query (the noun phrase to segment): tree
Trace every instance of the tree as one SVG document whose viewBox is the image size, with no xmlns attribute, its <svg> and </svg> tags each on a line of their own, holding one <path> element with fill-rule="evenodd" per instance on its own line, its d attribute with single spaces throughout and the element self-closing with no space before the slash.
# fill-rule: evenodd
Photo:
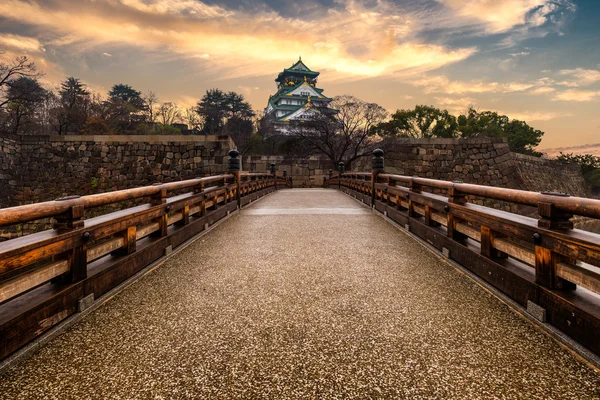
<svg viewBox="0 0 600 400">
<path fill-rule="evenodd" d="M 461 133 L 463 137 L 503 137 L 508 139 L 508 143 L 511 151 L 531 155 L 540 156 L 542 153 L 535 151 L 535 147 L 540 143 L 544 132 L 535 129 L 523 121 L 515 120 L 511 120 L 505 115 L 501 115 L 495 112 L 489 111 L 480 112 L 470 107 L 466 114 L 458 116 L 458 129 Z"/>
<path fill-rule="evenodd" d="M 240 135 L 240 132 L 226 132 L 227 121 L 235 117 L 242 120 L 248 120 L 256 115 L 249 104 L 245 100 L 243 95 L 233 92 L 226 93 L 218 89 L 209 89 L 198 104 L 196 108 L 197 112 L 204 120 L 204 124 L 203 133 L 212 135 L 221 133 L 236 134 Z M 239 127 L 239 125 L 234 126 Z"/>
<path fill-rule="evenodd" d="M 33 62 L 29 60 L 27 56 L 19 56 L 8 62 L 4 61 L 0 61 L 0 109 L 4 107 L 13 100 L 8 95 L 11 81 L 20 78 L 29 78 L 35 80 L 43 75 L 37 68 Z M 0 50 L 0 55 L 4 54 L 4 52 Z"/>
<path fill-rule="evenodd" d="M 189 107 L 184 110 L 182 117 L 183 121 L 188 125 L 189 129 L 201 131 L 203 127 L 202 124 L 202 120 L 200 116 L 197 112 L 195 107 Z"/>
<path fill-rule="evenodd" d="M 179 107 L 176 103 L 170 102 L 162 103 L 158 109 L 157 115 L 159 122 L 165 125 L 171 125 L 177 122 L 181 121 L 181 111 Z"/>
<path fill-rule="evenodd" d="M 8 85 L 7 96 L 9 100 L 7 104 L 7 113 L 9 118 L 7 124 L 10 131 L 14 134 L 24 133 L 22 134 L 34 133 L 37 114 L 40 110 L 43 103 L 49 94 L 39 83 L 37 79 L 24 76 L 18 78 L 10 81 Z"/>
<path fill-rule="evenodd" d="M 596 169 L 600 169 L 600 157 L 590 154 L 579 154 L 567 153 L 567 154 L 560 152 L 560 154 L 557 158 L 558 161 L 565 163 L 572 163 L 580 165 L 582 170 L 582 174 L 586 174 Z"/>
<path fill-rule="evenodd" d="M 111 100 L 119 100 L 123 102 L 127 103 L 135 107 L 139 110 L 144 109 L 144 101 L 141 96 L 141 92 L 134 89 L 129 85 L 121 84 L 115 84 L 108 93 Z"/>
<path fill-rule="evenodd" d="M 557 159 L 559 162 L 577 164 L 581 167 L 581 171 L 587 184 L 591 189 L 594 194 L 600 192 L 600 157 L 592 154 L 576 154 L 570 153 L 566 154 L 561 152 Z"/>
<path fill-rule="evenodd" d="M 153 91 L 148 91 L 143 97 L 145 119 L 147 123 L 152 124 L 156 123 L 156 107 L 159 101 L 157 96 Z"/>
<path fill-rule="evenodd" d="M 125 84 L 115 84 L 108 93 L 110 99 L 105 103 L 107 119 L 115 129 L 122 130 L 128 130 L 133 128 L 137 124 L 143 122 L 144 116 L 145 105 L 140 92 Z"/>
<path fill-rule="evenodd" d="M 369 103 L 350 95 L 336 96 L 329 106 L 313 106 L 304 119 L 292 122 L 290 130 L 292 138 L 299 139 L 300 143 L 305 145 L 313 153 L 322 154 L 328 157 L 335 166 L 344 161 L 346 168 L 350 168 L 352 162 L 359 158 L 370 154 L 379 138 L 373 128 L 384 120 L 387 116 L 387 111 L 382 107 L 374 103 Z"/>
<path fill-rule="evenodd" d="M 397 110 L 392 116 L 391 120 L 379 124 L 374 128 L 377 133 L 383 136 L 421 138 L 429 138 L 436 137 L 451 138 L 456 136 L 458 125 L 455 116 L 451 115 L 447 110 L 440 110 L 431 106 L 421 105 L 417 105 L 414 110 Z"/>
<path fill-rule="evenodd" d="M 219 89 L 209 89 L 198 103 L 196 109 L 197 113 L 204 119 L 203 133 L 213 135 L 221 132 L 225 122 L 224 121 L 227 115 L 228 108 L 227 101 L 227 97 L 225 93 Z"/>
<path fill-rule="evenodd" d="M 90 93 L 79 79 L 73 77 L 69 77 L 62 82 L 54 106 L 50 111 L 50 123 L 58 134 L 65 134 L 69 132 L 80 132 L 87 119 L 90 102 Z"/>
</svg>

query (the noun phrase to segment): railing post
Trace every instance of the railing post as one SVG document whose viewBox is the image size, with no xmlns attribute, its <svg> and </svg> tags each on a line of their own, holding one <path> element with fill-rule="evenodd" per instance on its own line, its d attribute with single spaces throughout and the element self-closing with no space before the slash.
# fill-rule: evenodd
<svg viewBox="0 0 600 400">
<path fill-rule="evenodd" d="M 533 240 L 535 245 L 535 253 L 536 283 L 550 289 L 559 289 L 574 290 L 576 285 L 557 276 L 556 272 L 557 264 L 565 257 L 543 246 L 543 238 L 541 234 L 536 232 L 533 236 Z M 557 209 L 554 203 L 548 202 L 540 202 L 538 205 L 538 213 L 540 218 L 537 225 L 542 228 L 549 229 L 568 230 L 573 228 L 572 214 Z M 565 193 L 541 192 L 544 194 L 565 197 L 570 197 Z"/>
<path fill-rule="evenodd" d="M 557 264 L 561 260 L 562 256 L 542 246 L 536 245 L 535 248 L 535 279 L 536 283 L 550 289 L 556 289 L 575 290 L 576 285 L 557 276 L 556 271 Z"/>
<path fill-rule="evenodd" d="M 457 231 L 456 227 L 457 227 L 458 222 L 451 213 L 450 207 L 448 207 L 447 212 L 447 235 L 454 240 L 459 241 L 467 240 L 467 236 Z M 448 202 L 451 203 L 462 205 L 467 203 L 467 199 L 465 194 L 460 192 L 453 184 L 448 191 Z M 454 184 L 463 183 L 460 181 L 455 181 Z"/>
<path fill-rule="evenodd" d="M 384 171 L 384 156 L 383 158 L 384 153 L 382 149 L 377 149 L 373 151 L 374 158 L 373 156 L 372 161 L 372 165 L 371 188 L 371 206 L 373 207 L 375 206 L 376 194 L 375 185 L 377 181 L 377 177 L 380 173 Z"/>
<path fill-rule="evenodd" d="M 410 192 L 408 196 L 408 208 L 407 212 L 409 217 L 414 217 L 418 215 L 414 210 L 414 203 L 413 196 L 411 196 L 411 193 L 421 193 L 421 185 L 420 185 L 414 181 L 415 176 L 410 181 L 408 187 L 409 185 L 409 190 Z"/>
<path fill-rule="evenodd" d="M 538 204 L 538 213 L 540 218 L 538 221 L 538 226 L 547 229 L 573 229 L 573 223 L 571 219 L 574 215 L 557 209 L 556 208 L 554 203 L 546 202 L 542 202 Z M 568 195 L 566 194 L 551 193 L 554 195 L 559 195 L 562 197 L 568 197 Z M 548 192 L 543 192 L 543 194 L 552 194 Z"/>
<path fill-rule="evenodd" d="M 90 234 L 86 232 L 81 236 L 81 244 L 68 251 L 66 255 L 69 263 L 69 271 L 60 277 L 58 281 L 69 283 L 73 283 L 87 278 L 87 243 L 90 238 Z M 75 203 L 64 213 L 56 217 L 56 222 L 53 228 L 60 233 L 63 233 L 84 227 L 84 205 Z M 57 199 L 56 201 L 66 201 L 77 200 L 81 196 L 70 196 Z"/>
<path fill-rule="evenodd" d="M 277 190 L 277 182 L 276 171 L 276 167 L 275 163 L 271 163 L 270 166 L 270 173 L 273 175 L 274 185 L 275 190 Z"/>
<path fill-rule="evenodd" d="M 204 193 L 203 193 L 205 188 L 205 184 L 204 182 L 200 182 L 196 187 L 195 189 L 195 193 L 202 193 L 202 200 L 200 204 L 200 216 L 205 216 L 206 214 L 206 197 Z"/>
<path fill-rule="evenodd" d="M 229 157 L 228 164 L 228 169 L 230 173 L 234 175 L 235 179 L 236 187 L 236 191 L 237 209 L 241 208 L 241 165 L 239 157 L 239 150 L 233 149 L 228 152 Z"/>
<path fill-rule="evenodd" d="M 341 186 L 342 176 L 344 174 L 345 170 L 345 165 L 341 160 L 338 165 L 339 180 L 338 181 L 338 189 L 341 190 Z"/>
<path fill-rule="evenodd" d="M 168 222 L 168 215 L 169 207 L 164 207 L 164 214 L 158 219 L 159 227 L 158 231 L 153 232 L 150 236 L 159 237 L 163 237 L 167 236 Z M 167 203 L 167 190 L 162 188 L 158 192 L 151 197 L 151 204 L 155 206 L 159 205 L 163 205 Z M 162 184 L 158 183 L 154 186 L 159 186 Z"/>
<path fill-rule="evenodd" d="M 481 235 L 480 244 L 480 250 L 481 254 L 488 258 L 506 258 L 509 256 L 505 253 L 500 251 L 493 247 L 493 242 L 497 235 L 496 232 L 492 231 L 488 226 L 482 225 L 480 227 L 480 237 Z"/>
</svg>

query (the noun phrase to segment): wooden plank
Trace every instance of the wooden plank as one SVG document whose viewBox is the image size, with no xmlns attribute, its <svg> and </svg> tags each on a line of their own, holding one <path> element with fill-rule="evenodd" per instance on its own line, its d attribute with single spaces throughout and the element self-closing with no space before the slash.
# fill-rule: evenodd
<svg viewBox="0 0 600 400">
<path fill-rule="evenodd" d="M 35 269 L 35 270 L 22 274 L 7 281 L 0 283 L 0 303 L 12 298 L 35 287 L 47 282 L 56 277 L 66 273 L 69 271 L 69 263 L 66 259 L 65 260 L 57 261 Z"/>
<path fill-rule="evenodd" d="M 600 295 L 600 269 L 594 268 L 598 271 L 591 270 L 594 267 L 588 268 L 582 266 L 574 265 L 562 262 L 558 262 L 556 266 L 556 275 L 561 278 L 568 281 L 581 286 L 595 293 Z"/>
<path fill-rule="evenodd" d="M 167 225 L 169 226 L 183 220 L 183 217 L 181 213 L 177 213 L 167 217 Z"/>
<path fill-rule="evenodd" d="M 444 226 L 447 226 L 448 220 L 447 222 L 447 217 L 446 215 L 442 215 L 438 213 L 434 212 L 432 212 L 431 215 L 431 219 L 436 222 Z"/>
<path fill-rule="evenodd" d="M 125 237 L 116 237 L 100 244 L 89 248 L 87 252 L 87 259 L 88 263 L 93 261 L 125 246 L 126 242 Z"/>
<path fill-rule="evenodd" d="M 456 222 L 458 223 L 455 223 L 455 227 L 456 231 L 461 233 L 476 241 L 481 241 L 481 232 L 465 223 L 460 222 Z"/>
<path fill-rule="evenodd" d="M 535 254 L 534 250 L 520 245 L 511 241 L 507 239 L 493 237 L 492 240 L 492 246 L 497 249 L 522 262 L 528 265 L 528 266 L 535 267 Z"/>
<path fill-rule="evenodd" d="M 160 226 L 158 222 L 155 222 L 141 227 L 137 229 L 136 236 L 137 240 L 139 240 L 143 238 L 160 229 Z"/>
</svg>

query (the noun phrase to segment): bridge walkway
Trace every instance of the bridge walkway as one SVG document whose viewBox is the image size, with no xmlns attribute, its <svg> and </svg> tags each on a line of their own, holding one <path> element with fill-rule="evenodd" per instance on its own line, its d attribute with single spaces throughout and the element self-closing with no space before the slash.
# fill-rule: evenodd
<svg viewBox="0 0 600 400">
<path fill-rule="evenodd" d="M 77 325 L 0 378 L 0 399 L 59 399 L 314 398 L 541 398 L 600 398 L 600 376 L 460 272 L 439 259 L 410 237 L 339 191 L 322 189 L 291 189 L 278 192 L 242 210 L 103 305 Z"/>
</svg>

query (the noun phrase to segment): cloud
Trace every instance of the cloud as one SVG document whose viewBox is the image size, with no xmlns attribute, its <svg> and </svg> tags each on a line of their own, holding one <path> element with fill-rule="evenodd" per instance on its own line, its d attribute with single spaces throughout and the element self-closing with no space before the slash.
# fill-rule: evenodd
<svg viewBox="0 0 600 400">
<path fill-rule="evenodd" d="M 81 50 L 100 45 L 118 47 L 129 46 L 151 51 L 167 52 L 183 57 L 205 59 L 212 64 L 210 70 L 225 78 L 271 74 L 283 65 L 288 65 L 300 54 L 305 54 L 311 68 L 331 71 L 330 79 L 340 79 L 347 76 L 364 77 L 388 76 L 433 70 L 468 58 L 477 50 L 473 47 L 451 48 L 438 44 L 429 44 L 405 37 L 411 30 L 411 22 L 396 12 L 392 5 L 383 2 L 378 12 L 368 9 L 359 2 L 348 2 L 344 9 L 330 11 L 317 20 L 304 20 L 296 18 L 285 18 L 275 12 L 261 9 L 250 14 L 241 10 L 232 11 L 195 0 L 117 0 L 73 3 L 65 0 L 53 0 L 53 7 L 43 7 L 37 3 L 14 0 L 0 1 L 0 16 L 34 26 L 52 33 L 50 44 Z"/>
<path fill-rule="evenodd" d="M 19 51 L 24 52 L 37 52 L 44 51 L 39 41 L 34 38 L 21 36 L 16 34 L 2 33 L 0 35 L 0 48 L 8 48 Z"/>
<path fill-rule="evenodd" d="M 104 52 L 105 53 L 102 53 L 103 56 L 108 57 L 112 57 L 112 54 Z"/>
<path fill-rule="evenodd" d="M 453 81 L 444 76 L 430 76 L 414 80 L 412 84 L 419 87 L 423 87 L 426 93 L 441 93 L 450 94 L 473 93 L 502 93 L 519 92 L 527 90 L 533 87 L 534 83 L 525 83 L 515 82 L 503 83 L 493 82 L 473 81 L 469 82 L 461 81 Z"/>
<path fill-rule="evenodd" d="M 534 27 L 539 27 L 556 18 L 554 14 L 560 9 L 571 9 L 575 6 L 569 1 L 564 0 L 500 0 L 496 1 L 492 0 L 436 0 L 455 11 L 457 15 L 467 21 L 480 24 L 484 26 L 486 32 L 491 33 L 502 33 L 507 32 L 514 28 L 519 26 Z"/>
<path fill-rule="evenodd" d="M 600 99 L 600 91 L 591 91 L 570 89 L 559 93 L 552 99 L 555 101 L 583 102 L 587 102 L 594 101 Z"/>
<path fill-rule="evenodd" d="M 499 114 L 503 114 L 509 116 L 509 118 L 527 122 L 532 121 L 548 121 L 553 119 L 565 117 L 570 117 L 574 115 L 571 113 L 559 113 L 551 112 L 533 111 L 529 111 L 525 110 L 520 112 L 505 112 L 499 111 Z"/>
<path fill-rule="evenodd" d="M 561 82 L 558 84 L 573 87 L 590 85 L 600 81 L 600 70 L 587 69 L 579 68 L 574 69 L 559 70 L 560 75 L 573 77 L 576 80 L 570 81 Z"/>
<path fill-rule="evenodd" d="M 566 153 L 585 154 L 593 154 L 600 155 L 600 143 L 593 143 L 589 144 L 585 144 L 576 146 L 559 147 L 553 148 L 541 149 L 539 150 L 551 156 L 558 156 L 560 152 Z"/>
<path fill-rule="evenodd" d="M 530 91 L 529 94 L 540 95 L 547 94 L 556 92 L 557 89 L 556 89 L 552 87 L 546 87 L 548 86 L 544 87 L 539 87 Z"/>
<path fill-rule="evenodd" d="M 510 56 L 513 57 L 521 57 L 526 56 L 530 54 L 530 52 L 527 52 L 523 51 L 525 52 L 511 53 L 510 52 Z"/>
<path fill-rule="evenodd" d="M 461 114 L 467 111 L 468 108 L 476 103 L 476 99 L 469 97 L 461 97 L 457 98 L 451 97 L 434 97 L 435 100 L 438 107 L 447 109 L 450 113 L 455 114 Z"/>
</svg>

